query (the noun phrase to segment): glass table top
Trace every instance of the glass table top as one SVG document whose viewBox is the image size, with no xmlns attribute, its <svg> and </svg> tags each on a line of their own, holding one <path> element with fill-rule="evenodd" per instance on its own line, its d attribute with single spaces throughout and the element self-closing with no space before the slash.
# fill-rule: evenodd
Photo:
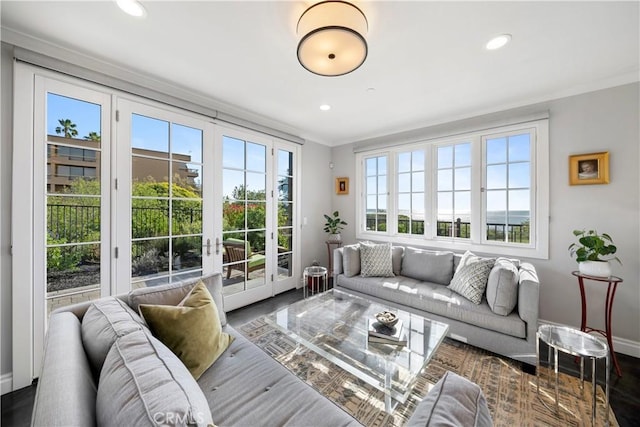
<svg viewBox="0 0 640 427">
<path fill-rule="evenodd" d="M 421 316 L 344 292 L 333 289 L 278 310 L 267 316 L 267 321 L 296 340 L 301 345 L 314 351 L 359 378 L 388 394 L 399 403 L 404 403 L 411 390 L 415 380 L 422 369 L 429 361 L 448 332 L 448 325 L 440 322 L 427 319 Z M 368 326 L 370 318 L 375 320 L 375 314 L 384 310 L 395 312 L 402 322 L 407 341 L 406 347 L 368 342 Z"/>
<path fill-rule="evenodd" d="M 540 326 L 538 330 L 539 337 L 547 344 L 561 349 L 568 353 L 577 356 L 601 358 L 608 354 L 608 345 L 596 337 L 575 329 L 568 327 L 545 324 Z"/>
</svg>

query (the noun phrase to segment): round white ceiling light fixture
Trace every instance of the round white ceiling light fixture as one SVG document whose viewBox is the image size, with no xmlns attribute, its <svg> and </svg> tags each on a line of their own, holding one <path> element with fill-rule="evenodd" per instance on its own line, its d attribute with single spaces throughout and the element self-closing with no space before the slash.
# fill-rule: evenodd
<svg viewBox="0 0 640 427">
<path fill-rule="evenodd" d="M 331 106 L 327 104 L 323 104 L 319 106 L 320 110 L 325 111 L 329 111 L 331 108 Z"/>
<path fill-rule="evenodd" d="M 501 34 L 491 39 L 485 46 L 487 50 L 495 50 L 499 49 L 503 47 L 511 41 L 512 36 L 509 34 Z"/>
<path fill-rule="evenodd" d="M 368 30 L 368 23 L 365 15 L 358 7 L 345 1 L 329 0 L 311 5 L 301 16 L 297 25 L 297 34 L 301 37 L 297 49 L 297 56 L 300 63 L 307 70 L 315 74 L 323 76 L 338 76 L 350 73 L 362 65 L 367 57 L 368 48 L 365 36 Z"/>
<path fill-rule="evenodd" d="M 126 13 L 131 16 L 137 17 L 139 18 L 146 17 L 146 10 L 139 1 L 135 0 L 115 0 L 119 8 Z"/>
</svg>

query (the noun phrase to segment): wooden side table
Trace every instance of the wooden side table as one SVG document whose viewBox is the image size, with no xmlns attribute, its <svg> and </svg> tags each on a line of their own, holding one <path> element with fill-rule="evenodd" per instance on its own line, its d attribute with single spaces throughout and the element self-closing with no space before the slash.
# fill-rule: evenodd
<svg viewBox="0 0 640 427">
<path fill-rule="evenodd" d="M 606 338 L 617 375 L 621 377 L 621 372 L 614 349 L 612 339 L 612 327 L 611 327 L 613 303 L 616 290 L 618 284 L 624 280 L 616 276 L 604 277 L 600 277 L 584 275 L 577 271 L 571 273 L 578 278 L 581 296 L 582 311 L 581 322 L 581 331 L 588 333 L 593 332 L 599 333 Z M 584 284 L 585 279 L 609 284 L 608 285 L 607 294 L 605 304 L 605 330 L 594 328 L 587 326 L 587 317 L 586 298 Z"/>
</svg>

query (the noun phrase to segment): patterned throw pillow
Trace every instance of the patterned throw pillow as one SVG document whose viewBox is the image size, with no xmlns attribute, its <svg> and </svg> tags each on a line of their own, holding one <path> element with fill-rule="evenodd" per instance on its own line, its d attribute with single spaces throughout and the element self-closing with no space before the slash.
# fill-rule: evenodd
<svg viewBox="0 0 640 427">
<path fill-rule="evenodd" d="M 371 244 L 361 243 L 360 248 L 361 269 L 360 273 L 362 277 L 392 277 L 394 276 L 392 264 L 392 252 L 390 243 L 380 244 Z"/>
<path fill-rule="evenodd" d="M 466 298 L 475 304 L 480 305 L 487 285 L 488 278 L 495 261 L 494 259 L 480 258 L 467 251 L 461 261 L 448 288 Z"/>
</svg>

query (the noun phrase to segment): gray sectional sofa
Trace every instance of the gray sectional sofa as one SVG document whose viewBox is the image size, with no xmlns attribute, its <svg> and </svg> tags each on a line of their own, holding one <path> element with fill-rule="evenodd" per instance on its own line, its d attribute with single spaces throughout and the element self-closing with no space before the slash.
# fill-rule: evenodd
<svg viewBox="0 0 640 427">
<path fill-rule="evenodd" d="M 360 243 L 335 249 L 333 255 L 333 280 L 334 286 L 363 296 L 399 307 L 448 324 L 450 337 L 531 365 L 536 365 L 535 341 L 538 319 L 539 283 L 535 268 L 532 264 L 508 258 L 497 258 L 489 276 L 487 289 L 478 305 L 455 292 L 449 286 L 464 255 L 446 251 L 432 251 L 395 245 L 391 249 L 393 276 L 385 277 L 363 277 L 360 273 Z"/>
<path fill-rule="evenodd" d="M 343 410 L 309 386 L 228 325 L 223 308 L 221 275 L 216 274 L 169 285 L 137 289 L 126 295 L 102 298 L 93 302 L 76 304 L 54 311 L 50 317 L 42 364 L 31 421 L 31 426 L 211 426 L 354 426 L 360 424 Z M 177 356 L 153 336 L 137 313 L 140 304 L 178 305 L 200 279 L 204 282 L 215 303 L 223 331 L 235 337 L 230 346 L 196 381 Z M 482 393 L 474 383 L 451 374 L 445 376 L 417 407 L 408 423 L 421 426 L 440 425 L 443 419 L 458 420 L 480 427 L 491 426 L 491 419 Z"/>
</svg>

